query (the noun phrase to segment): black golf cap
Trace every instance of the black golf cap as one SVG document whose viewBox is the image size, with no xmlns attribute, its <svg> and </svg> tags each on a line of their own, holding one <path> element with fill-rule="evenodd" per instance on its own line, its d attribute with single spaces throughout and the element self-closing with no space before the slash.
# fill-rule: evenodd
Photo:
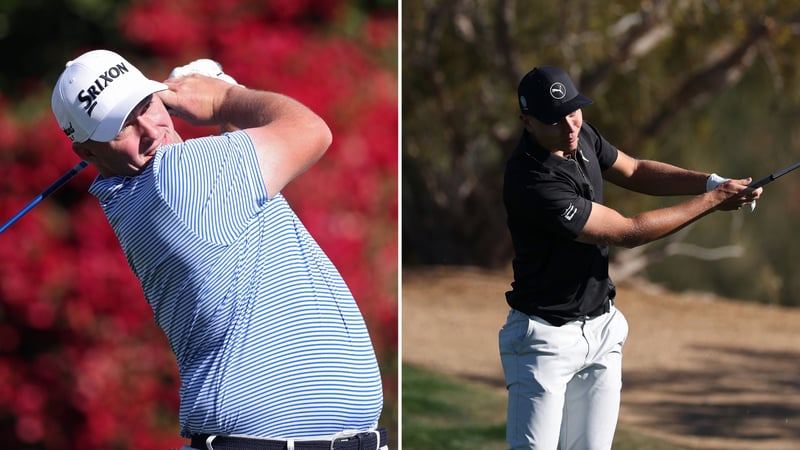
<svg viewBox="0 0 800 450">
<path fill-rule="evenodd" d="M 518 87 L 518 98 L 521 112 L 534 117 L 545 124 L 553 124 L 558 122 L 567 115 L 586 105 L 593 103 L 591 99 L 579 93 L 569 76 L 560 68 L 553 66 L 541 66 L 533 69 L 522 78 Z"/>
</svg>

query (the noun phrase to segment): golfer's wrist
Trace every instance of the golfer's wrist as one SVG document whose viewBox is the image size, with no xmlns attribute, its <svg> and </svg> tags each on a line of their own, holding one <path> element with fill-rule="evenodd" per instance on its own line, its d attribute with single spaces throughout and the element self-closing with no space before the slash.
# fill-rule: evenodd
<svg viewBox="0 0 800 450">
<path fill-rule="evenodd" d="M 730 180 L 727 178 L 722 177 L 715 173 L 711 173 L 706 180 L 706 192 L 712 191 L 718 186 L 723 183 Z"/>
</svg>

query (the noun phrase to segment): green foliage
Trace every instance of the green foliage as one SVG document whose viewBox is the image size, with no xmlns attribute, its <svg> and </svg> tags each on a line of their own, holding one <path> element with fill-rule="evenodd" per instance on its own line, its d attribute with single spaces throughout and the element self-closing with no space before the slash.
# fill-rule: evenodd
<svg viewBox="0 0 800 450">
<path fill-rule="evenodd" d="M 440 375 L 407 365 L 403 365 L 403 449 L 408 450 L 421 449 L 500 450 L 505 448 L 505 397 L 502 392 Z"/>
</svg>

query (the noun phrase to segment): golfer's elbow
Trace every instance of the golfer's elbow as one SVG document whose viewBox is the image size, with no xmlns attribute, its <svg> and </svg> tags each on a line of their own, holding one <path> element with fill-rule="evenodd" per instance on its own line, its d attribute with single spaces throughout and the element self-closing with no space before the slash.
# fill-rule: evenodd
<svg viewBox="0 0 800 450">
<path fill-rule="evenodd" d="M 652 241 L 652 237 L 641 223 L 634 219 L 628 219 L 626 226 L 616 229 L 614 232 L 609 234 L 606 240 L 606 244 L 611 246 L 620 247 L 631 249 L 648 243 Z"/>
<path fill-rule="evenodd" d="M 638 216 L 630 219 L 628 226 L 620 233 L 619 242 L 615 245 L 629 249 L 653 242 L 669 234 L 674 230 L 666 226 L 666 224 L 659 221 L 654 221 L 643 215 Z"/>
<path fill-rule="evenodd" d="M 617 215 L 604 217 L 608 220 L 590 220 L 576 239 L 580 242 L 590 244 L 629 248 L 637 247 L 652 241 L 645 222 L 638 218 L 626 218 Z"/>
<path fill-rule="evenodd" d="M 618 241 L 615 246 L 631 249 L 645 244 L 652 241 L 636 236 L 625 236 Z"/>
<path fill-rule="evenodd" d="M 319 118 L 319 122 L 321 122 L 317 125 L 318 141 L 318 146 L 320 154 L 320 158 L 328 149 L 333 141 L 333 137 L 331 129 L 323 119 Z"/>
<path fill-rule="evenodd" d="M 609 246 L 626 248 L 631 249 L 650 242 L 650 241 L 634 233 L 619 233 L 621 234 L 611 235 L 594 242 L 595 243 Z"/>
<path fill-rule="evenodd" d="M 305 123 L 302 132 L 304 136 L 306 150 L 309 163 L 313 164 L 323 156 L 331 145 L 333 140 L 332 131 L 325 121 L 320 117 L 314 114 Z"/>
</svg>

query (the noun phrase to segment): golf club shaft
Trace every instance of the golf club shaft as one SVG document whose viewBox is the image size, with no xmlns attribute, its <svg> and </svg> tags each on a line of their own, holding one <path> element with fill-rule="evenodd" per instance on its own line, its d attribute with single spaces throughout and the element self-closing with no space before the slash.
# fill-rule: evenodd
<svg viewBox="0 0 800 450">
<path fill-rule="evenodd" d="M 761 179 L 751 183 L 749 186 L 754 189 L 765 185 L 773 181 L 779 177 L 796 169 L 800 167 L 800 162 L 797 163 L 777 171 Z"/>
<path fill-rule="evenodd" d="M 85 168 L 89 163 L 85 161 L 82 161 L 77 164 L 48 187 L 8 221 L 0 228 L 0 235 L 4 232 L 12 225 L 38 204 L 45 198 L 54 192 Z"/>
</svg>

